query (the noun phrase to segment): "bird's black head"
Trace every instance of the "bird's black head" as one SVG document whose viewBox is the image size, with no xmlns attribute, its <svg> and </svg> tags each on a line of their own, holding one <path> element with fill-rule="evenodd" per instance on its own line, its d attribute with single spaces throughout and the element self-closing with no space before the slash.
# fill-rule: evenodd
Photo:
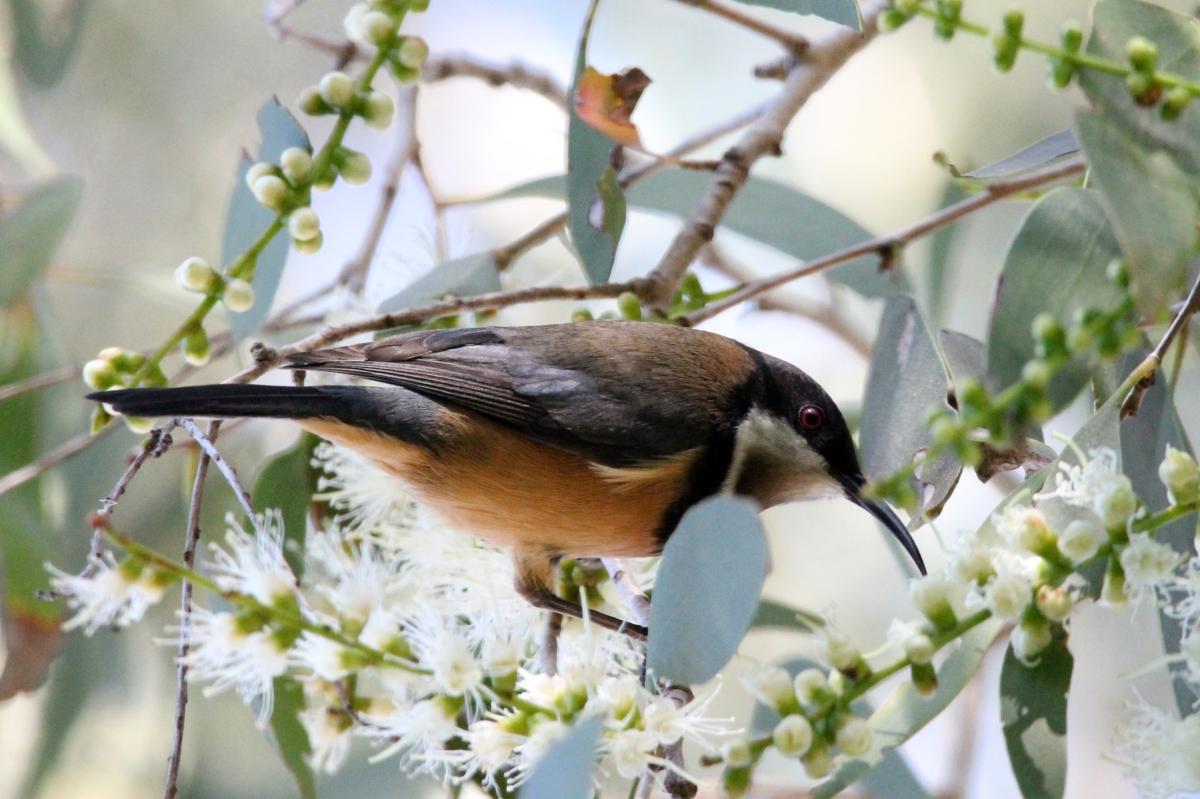
<svg viewBox="0 0 1200 799">
<path fill-rule="evenodd" d="M 849 428 L 841 411 L 821 386 L 804 372 L 781 360 L 764 355 L 756 399 L 739 429 L 738 444 L 742 458 L 738 491 L 756 496 L 763 505 L 827 496 L 843 495 L 876 517 L 899 541 L 923 575 L 926 571 L 922 558 L 911 535 L 903 523 L 886 503 L 865 498 L 862 493 L 866 482 Z"/>
</svg>

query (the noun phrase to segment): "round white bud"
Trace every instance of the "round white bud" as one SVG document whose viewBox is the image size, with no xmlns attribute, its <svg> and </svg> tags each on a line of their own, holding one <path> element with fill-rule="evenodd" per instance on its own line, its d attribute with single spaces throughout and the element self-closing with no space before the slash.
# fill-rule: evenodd
<svg viewBox="0 0 1200 799">
<path fill-rule="evenodd" d="M 222 300 L 228 309 L 235 312 L 244 312 L 250 310 L 254 304 L 254 292 L 252 286 L 246 281 L 239 279 L 230 279 L 226 284 L 223 291 Z"/>
<path fill-rule="evenodd" d="M 1039 620 L 1031 622 L 1023 622 L 1014 629 L 1010 639 L 1014 655 L 1024 663 L 1028 664 L 1050 645 L 1052 641 L 1052 633 L 1049 625 L 1044 622 Z"/>
<path fill-rule="evenodd" d="M 371 173 L 371 165 L 367 156 L 361 152 L 353 151 L 347 151 L 339 170 L 342 177 L 349 183 L 355 185 L 363 184 L 369 180 Z"/>
<path fill-rule="evenodd" d="M 1068 591 L 1062 588 L 1049 585 L 1043 585 L 1038 590 L 1036 597 L 1036 603 L 1041 614 L 1051 621 L 1060 622 L 1067 618 L 1073 608 L 1074 602 Z"/>
<path fill-rule="evenodd" d="M 123 420 L 129 430 L 134 433 L 140 435 L 148 433 L 154 426 L 154 418 L 142 417 L 123 416 Z"/>
<path fill-rule="evenodd" d="M 308 241 L 321 234 L 320 219 L 314 210 L 310 207 L 305 206 L 293 210 L 288 218 L 288 229 L 292 238 L 298 241 Z"/>
<path fill-rule="evenodd" d="M 259 177 L 252 186 L 252 191 L 255 197 L 263 206 L 275 211 L 281 210 L 287 199 L 289 190 L 287 185 L 281 177 L 272 174 Z"/>
<path fill-rule="evenodd" d="M 833 757 L 825 745 L 812 748 L 802 759 L 806 774 L 811 779 L 817 780 L 828 776 L 833 767 Z"/>
<path fill-rule="evenodd" d="M 175 272 L 176 282 L 184 289 L 195 292 L 206 292 L 212 289 L 216 277 L 216 273 L 207 260 L 199 257 L 189 257 L 178 266 Z"/>
<path fill-rule="evenodd" d="M 1092 558 L 1107 538 L 1107 534 L 1100 524 L 1091 518 L 1082 518 L 1071 521 L 1058 539 L 1058 547 L 1061 553 L 1074 563 L 1077 564 Z"/>
<path fill-rule="evenodd" d="M 328 104 L 336 108 L 345 107 L 353 101 L 355 93 L 353 80 L 343 72 L 335 71 L 325 74 L 318 83 L 317 90 L 321 98 Z"/>
<path fill-rule="evenodd" d="M 738 768 L 750 765 L 752 761 L 752 754 L 747 742 L 739 739 L 727 743 L 723 745 L 720 751 L 723 760 L 726 765 L 733 768 Z"/>
<path fill-rule="evenodd" d="M 747 687 L 762 701 L 771 707 L 778 709 L 785 707 L 795 701 L 791 676 L 784 668 L 776 666 L 764 666 L 751 674 L 746 681 Z"/>
<path fill-rule="evenodd" d="M 1032 587 L 1029 581 L 1019 574 L 1009 572 L 996 575 L 988 585 L 985 592 L 985 598 L 988 608 L 998 618 L 1015 621 L 1021 616 L 1031 600 Z"/>
<path fill-rule="evenodd" d="M 903 641 L 903 647 L 905 655 L 911 663 L 921 665 L 931 662 L 936 650 L 931 639 L 923 633 L 917 633 L 910 636 Z"/>
<path fill-rule="evenodd" d="M 323 245 L 324 238 L 323 233 L 319 232 L 313 238 L 306 240 L 293 240 L 293 247 L 298 252 L 305 255 L 317 253 Z"/>
<path fill-rule="evenodd" d="M 107 361 L 119 358 L 124 355 L 125 352 L 123 348 L 114 346 L 110 346 L 103 349 L 98 353 L 97 358 Z"/>
<path fill-rule="evenodd" d="M 256 181 L 260 178 L 274 173 L 275 166 L 268 162 L 257 162 L 249 167 L 245 176 L 246 185 L 252 190 Z"/>
<path fill-rule="evenodd" d="M 1200 468 L 1194 458 L 1187 452 L 1168 445 L 1165 456 L 1158 469 L 1159 478 L 1168 489 L 1173 503 L 1179 503 L 1194 500 L 1200 492 Z"/>
<path fill-rule="evenodd" d="M 835 745 L 848 756 L 857 757 L 867 753 L 871 748 L 873 740 L 873 734 L 868 723 L 863 719 L 856 717 L 850 717 L 839 723 L 835 737 Z"/>
<path fill-rule="evenodd" d="M 851 669 L 858 665 L 861 655 L 853 640 L 847 635 L 837 630 L 826 628 L 824 632 L 824 641 L 827 661 L 836 669 L 840 671 Z"/>
<path fill-rule="evenodd" d="M 832 694 L 824 672 L 815 668 L 808 668 L 798 673 L 793 680 L 793 688 L 796 698 L 804 704 L 812 704 L 822 701 Z"/>
<path fill-rule="evenodd" d="M 370 44 L 364 28 L 363 21 L 367 14 L 371 12 L 370 4 L 363 2 L 352 5 L 343 20 L 344 31 L 349 39 L 357 44 L 362 45 Z"/>
<path fill-rule="evenodd" d="M 371 10 L 362 16 L 359 28 L 363 36 L 369 43 L 379 46 L 388 44 L 396 33 L 397 25 L 394 19 L 384 12 Z"/>
<path fill-rule="evenodd" d="M 394 103 L 391 97 L 381 92 L 373 91 L 365 96 L 363 115 L 364 120 L 369 127 L 382 130 L 387 128 L 391 123 L 395 109 Z"/>
<path fill-rule="evenodd" d="M 108 360 L 97 358 L 87 362 L 82 369 L 82 377 L 85 383 L 94 390 L 100 391 L 108 389 L 118 382 L 118 376 L 116 371 Z"/>
<path fill-rule="evenodd" d="M 993 575 L 995 570 L 988 550 L 980 546 L 971 546 L 955 555 L 951 563 L 950 568 L 955 579 L 965 584 L 983 584 Z"/>
<path fill-rule="evenodd" d="M 299 147 L 289 147 L 282 152 L 280 158 L 280 166 L 286 178 L 294 184 L 307 180 L 310 174 L 313 163 L 312 155 L 307 149 Z"/>
<path fill-rule="evenodd" d="M 1115 475 L 1104 486 L 1094 499 L 1094 508 L 1108 528 L 1124 528 L 1129 520 L 1138 509 L 1138 500 L 1126 475 Z"/>
<path fill-rule="evenodd" d="M 1011 547 L 1030 552 L 1037 553 L 1054 544 L 1055 536 L 1042 512 L 1032 507 L 1020 505 L 1012 505 L 1007 508 L 997 521 L 997 526 Z"/>
<path fill-rule="evenodd" d="M 772 735 L 773 742 L 777 750 L 786 757 L 800 757 L 807 753 L 811 747 L 813 739 L 813 730 L 809 721 L 803 716 L 796 714 L 785 716 L 776 726 Z"/>
<path fill-rule="evenodd" d="M 429 49 L 425 41 L 419 37 L 413 36 L 407 36 L 396 50 L 395 57 L 400 64 L 411 69 L 420 68 L 424 63 L 428 55 Z"/>
</svg>

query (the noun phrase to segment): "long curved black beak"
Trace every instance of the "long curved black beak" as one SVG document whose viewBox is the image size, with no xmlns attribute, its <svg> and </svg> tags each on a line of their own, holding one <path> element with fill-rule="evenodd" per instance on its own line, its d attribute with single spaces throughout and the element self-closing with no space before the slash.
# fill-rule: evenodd
<svg viewBox="0 0 1200 799">
<path fill-rule="evenodd" d="M 847 497 L 858 506 L 866 510 L 883 524 L 894 537 L 898 540 L 923 576 L 927 574 L 926 568 L 919 550 L 910 532 L 891 507 L 884 502 L 866 499 L 861 494 L 861 481 L 856 485 L 854 481 L 844 481 Z"/>
</svg>

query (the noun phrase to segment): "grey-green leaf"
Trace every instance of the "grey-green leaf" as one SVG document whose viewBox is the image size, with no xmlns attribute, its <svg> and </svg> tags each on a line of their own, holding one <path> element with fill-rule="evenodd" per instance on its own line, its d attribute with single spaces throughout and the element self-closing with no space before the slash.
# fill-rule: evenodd
<svg viewBox="0 0 1200 799">
<path fill-rule="evenodd" d="M 873 351 L 866 384 L 860 433 L 860 447 L 865 475 L 870 479 L 879 480 L 912 463 L 917 453 L 928 448 L 931 438 L 924 418 L 933 407 L 953 413 L 946 400 L 950 385 L 946 369 L 915 302 L 907 295 L 895 295 L 886 305 Z M 946 453 L 922 467 L 918 483 L 914 487 L 920 497 L 923 514 L 936 515 L 954 487 L 961 472 L 961 464 L 952 453 Z"/>
<path fill-rule="evenodd" d="M 44 268 L 48 265 L 74 216 L 82 193 L 82 181 L 74 177 L 61 177 L 45 183 L 32 190 L 23 198 L 0 214 L 0 306 L 6 305 L 25 293 Z"/>
<path fill-rule="evenodd" d="M 316 799 L 317 794 L 314 775 L 307 759 L 311 751 L 310 741 L 300 716 L 305 707 L 304 690 L 301 684 L 296 678 L 284 676 L 275 678 L 273 682 L 274 704 L 270 722 L 270 728 L 274 742 L 286 767 L 295 780 L 299 796 L 303 799 Z"/>
<path fill-rule="evenodd" d="M 1000 677 L 1000 707 L 1003 732 L 1013 772 L 1024 799 L 1062 799 L 1067 763 L 1066 741 L 1067 725 L 1067 700 L 1074 660 L 1067 646 L 1067 634 L 1059 627 L 1050 646 L 1041 652 L 1035 665 L 1026 665 L 1017 658 L 1010 647 L 1006 653 Z"/>
<path fill-rule="evenodd" d="M 1135 298 L 1142 313 L 1152 319 L 1164 317 L 1170 300 L 1186 286 L 1190 263 L 1196 254 L 1197 226 L 1200 222 L 1200 175 L 1186 173 L 1174 158 L 1165 151 L 1148 149 L 1145 144 L 1115 122 L 1092 112 L 1079 111 L 1076 124 L 1093 180 L 1099 189 L 1132 278 Z"/>
<path fill-rule="evenodd" d="M 377 310 L 384 313 L 399 311 L 431 304 L 450 296 L 465 297 L 499 291 L 501 287 L 497 267 L 491 255 L 486 252 L 445 262 L 438 265 L 393 296 L 383 301 Z"/>
<path fill-rule="evenodd" d="M 856 30 L 861 30 L 862 26 L 861 12 L 857 0 L 738 0 L 746 4 L 770 8 L 794 13 L 814 15 Z"/>
<path fill-rule="evenodd" d="M 611 154 L 615 145 L 612 141 L 584 122 L 572 108 L 569 115 L 567 139 L 567 181 L 568 227 L 572 242 L 591 283 L 602 283 L 607 281 L 611 272 L 624 220 L 623 201 L 619 215 L 620 224 L 616 224 L 618 215 L 613 205 L 622 190 L 615 183 L 605 186 L 601 182 L 606 171 L 611 169 Z M 578 46 L 570 97 L 574 97 L 578 83 L 587 65 L 587 46 L 594 15 L 588 15 Z"/>
<path fill-rule="evenodd" d="M 239 162 L 222 241 L 221 258 L 223 264 L 228 265 L 256 242 L 277 216 L 257 201 L 246 184 L 245 175 L 253 162 L 243 155 Z M 230 324 L 235 337 L 239 339 L 258 330 L 267 317 L 280 283 L 290 244 L 286 235 L 278 234 L 259 255 L 251 284 L 255 295 L 255 305 L 246 312 L 229 312 Z M 260 107 L 257 118 L 261 141 L 257 160 L 278 163 L 281 152 L 290 147 L 312 148 L 308 137 L 293 115 L 274 97 Z"/>
<path fill-rule="evenodd" d="M 51 13 L 45 12 L 47 4 L 32 0 L 9 0 L 9 12 L 14 30 L 13 42 L 15 58 L 30 81 L 43 88 L 50 88 L 61 80 L 81 38 L 87 9 L 91 4 L 85 0 L 69 0 Z"/>
<path fill-rule="evenodd" d="M 880 746 L 864 757 L 841 763 L 829 779 L 817 786 L 812 793 L 813 799 L 828 799 L 863 777 L 867 770 L 882 762 L 885 753 L 905 742 L 949 705 L 979 668 L 986 653 L 1002 628 L 1000 621 L 988 620 L 968 632 L 938 670 L 938 689 L 930 696 L 920 696 L 910 681 L 903 682 L 871 716 L 870 722 Z"/>
<path fill-rule="evenodd" d="M 655 677 L 687 685 L 703 683 L 712 678 L 732 657 L 754 618 L 769 565 L 765 535 L 755 505 L 747 500 L 721 496 L 705 500 L 690 509 L 667 541 L 651 600 L 651 616 L 647 663 Z"/>
<path fill-rule="evenodd" d="M 964 177 L 984 180 L 1008 177 L 1050 164 L 1079 151 L 1080 146 L 1073 131 L 1068 128 L 1045 137 L 1000 160 L 967 173 Z"/>
<path fill-rule="evenodd" d="M 601 730 L 601 720 L 597 717 L 590 717 L 576 724 L 566 736 L 551 746 L 536 764 L 528 779 L 521 787 L 519 794 L 520 799 L 590 799 L 593 795 L 593 781 L 592 772 L 597 744 Z"/>
<path fill-rule="evenodd" d="M 1126 45 L 1133 36 L 1143 36 L 1154 42 L 1158 51 L 1157 69 L 1195 79 L 1200 73 L 1200 26 L 1194 18 L 1167 10 L 1159 5 L 1135 0 L 1099 0 L 1092 12 L 1092 29 L 1086 48 L 1088 53 L 1123 63 L 1127 62 Z M 1079 84 L 1095 108 L 1108 120 L 1124 127 L 1148 150 L 1160 149 L 1170 153 L 1190 175 L 1200 176 L 1200 104 L 1192 101 L 1177 120 L 1171 121 L 1162 120 L 1157 109 L 1138 105 L 1126 87 L 1124 76 L 1108 74 L 1099 70 L 1082 69 L 1078 71 Z"/>
<path fill-rule="evenodd" d="M 824 626 L 825 622 L 821 616 L 810 611 L 796 608 L 771 600 L 763 599 L 759 604 L 751 624 L 751 628 L 774 628 L 795 630 L 803 632 L 814 632 Z"/>
<path fill-rule="evenodd" d="M 304 431 L 293 445 L 268 459 L 260 469 L 253 484 L 252 498 L 255 508 L 261 512 L 274 507 L 281 512 L 284 524 L 284 556 L 298 579 L 303 573 L 308 511 L 317 482 L 317 471 L 312 465 L 313 453 L 319 438 Z"/>
<path fill-rule="evenodd" d="M 1106 275 L 1107 265 L 1121 253 L 1095 192 L 1063 187 L 1041 198 L 1031 208 L 1009 249 L 994 302 L 987 343 L 987 378 L 993 389 L 1004 388 L 1019 379 L 1026 362 L 1034 357 L 1035 348 L 1031 330 L 1032 320 L 1041 313 L 1049 313 L 1067 326 L 1078 308 L 1112 309 L 1119 300 L 1119 292 Z M 1087 364 L 1074 362 L 1060 371 L 1050 383 L 1048 395 L 1055 408 L 1062 408 L 1076 396 L 1087 380 Z"/>
</svg>

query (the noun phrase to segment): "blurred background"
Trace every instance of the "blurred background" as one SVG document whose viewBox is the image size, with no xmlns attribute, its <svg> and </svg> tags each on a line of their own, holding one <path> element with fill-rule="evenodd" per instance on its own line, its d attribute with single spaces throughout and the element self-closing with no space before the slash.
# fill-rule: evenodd
<svg viewBox="0 0 1200 799">
<path fill-rule="evenodd" d="M 79 174 L 85 183 L 78 215 L 34 299 L 45 368 L 81 364 L 109 344 L 139 349 L 158 344 L 195 302 L 173 282 L 173 267 L 190 254 L 216 260 L 239 151 L 256 147 L 255 110 L 274 93 L 286 104 L 331 66 L 329 54 L 272 35 L 256 2 L 163 3 L 158 0 L 110 0 L 85 6 L 79 39 L 60 82 L 36 86 L 14 65 L 16 1 L 0 11 L 0 130 L 25 125 L 41 152 L 0 153 L 0 197 L 51 173 Z M 987 42 L 965 37 L 941 44 L 923 23 L 873 42 L 816 95 L 789 129 L 782 158 L 762 161 L 754 171 L 807 191 L 880 234 L 916 220 L 944 202 L 951 181 L 931 157 L 940 150 L 962 168 L 983 165 L 1070 124 L 1079 97 L 1047 90 L 1042 61 L 1024 57 L 1010 75 L 995 75 Z M 0 797 L 152 797 L 161 795 L 174 700 L 173 651 L 156 643 L 172 614 L 168 600 L 144 623 L 118 634 L 71 635 L 46 687 L 0 704 Z M 589 61 L 605 72 L 637 64 L 654 79 L 633 117 L 648 148 L 658 152 L 774 95 L 777 83 L 753 78 L 752 67 L 778 56 L 774 44 L 672 0 L 603 0 L 592 35 Z M 441 198 L 478 197 L 564 170 L 565 116 L 535 93 L 456 78 L 420 88 L 416 129 L 433 191 Z M 766 514 L 774 564 L 766 595 L 803 607 L 829 611 L 868 651 L 882 643 L 893 615 L 909 615 L 906 578 L 871 519 L 846 502 L 777 508 Z M 1134 791 L 1104 754 L 1133 687 L 1164 706 L 1170 699 L 1163 679 L 1123 679 L 1161 651 L 1152 610 L 1130 616 L 1090 606 L 1073 622 L 1072 645 L 1077 660 L 1070 709 L 1069 797 L 1128 797 Z M 498 63 L 518 59 L 568 82 L 586 2 L 579 0 L 434 0 L 429 11 L 405 23 L 439 54 L 463 51 Z M 368 300 L 378 302 L 441 259 L 504 245 L 560 209 L 556 202 L 526 199 L 451 207 L 439 233 L 426 187 L 406 173 L 370 274 Z M 951 708 L 901 749 L 927 788 L 944 796 L 990 799 L 1017 795 L 1001 739 L 996 685 L 1000 650 Z M 815 376 L 844 408 L 859 407 L 880 304 L 839 292 L 843 334 L 795 315 L 737 307 L 706 326 L 793 362 Z M 293 795 L 292 781 L 246 708 L 228 695 L 205 702 L 192 693 L 180 796 L 241 798 Z M 317 196 L 326 244 L 317 256 L 290 256 L 277 306 L 328 282 L 358 248 L 378 202 L 384 174 L 405 123 L 381 133 L 355 125 L 346 143 L 369 154 L 377 169 L 370 183 Z M 982 338 L 1007 244 L 1027 206 L 1013 201 L 977 214 L 938 244 L 948 253 L 945 298 L 933 316 L 941 325 Z M 38 534 L 54 541 L 55 563 L 70 572 L 81 567 L 88 542 L 83 516 L 111 488 L 137 438 L 124 429 L 44 477 Z M 144 470 L 120 508 L 123 526 L 158 548 L 175 552 L 182 537 L 188 451 L 180 449 Z M 966 474 L 942 518 L 916 535 L 932 568 L 941 562 L 939 539 L 976 526 L 1013 481 L 985 487 Z M 322 779 L 322 797 L 439 795 L 428 785 L 406 782 L 392 761 L 369 766 L 362 746 L 339 776 Z M 679 220 L 631 210 L 613 278 L 642 274 L 658 260 Z M 40 393 L 39 447 L 44 451 L 86 430 L 89 411 L 79 381 Z M 508 285 L 580 282 L 580 268 L 556 238 L 529 253 L 503 278 Z M 255 423 L 221 439 L 228 456 L 245 475 L 294 435 L 284 424 Z M 1084 0 L 1024 3 L 1029 33 L 1051 40 L 1064 19 L 1088 17 Z M 311 0 L 288 19 L 297 28 L 339 40 L 347 1 Z M 769 273 L 792 265 L 782 254 L 727 233 L 717 233 L 722 252 L 754 272 Z M 777 662 L 812 649 L 794 633 L 753 633 L 742 649 L 747 657 Z M 502 312 L 501 322 L 561 321 L 579 304 L 562 303 Z M 929 288 L 930 246 L 923 241 L 906 252 L 903 267 L 918 286 Z M 771 760 L 758 772 L 767 785 L 804 785 L 800 765 Z M 751 702 L 735 679 L 726 679 L 717 711 L 745 717 Z M 819 20 L 752 8 L 753 12 L 798 32 L 817 35 L 829 25 Z M 206 529 L 217 530 L 230 499 L 215 479 L 206 500 Z M 829 286 L 814 279 L 787 289 L 803 301 L 825 303 Z M 221 379 L 247 359 L 243 348 L 235 358 L 212 363 L 199 378 Z M 971 17 L 995 20 L 1011 3 L 972 0 Z M 1086 402 L 1067 411 L 1050 428 L 1072 433 L 1086 416 Z M 64 0 L 42 4 L 54 27 L 76 4 Z M 314 141 L 323 141 L 328 119 L 303 119 Z M 722 286 L 728 278 L 701 268 L 706 286 Z M 725 138 L 697 155 L 715 158 L 732 139 Z M 1180 407 L 1194 435 L 1199 408 Z M 386 75 L 376 86 L 395 92 Z"/>
</svg>

